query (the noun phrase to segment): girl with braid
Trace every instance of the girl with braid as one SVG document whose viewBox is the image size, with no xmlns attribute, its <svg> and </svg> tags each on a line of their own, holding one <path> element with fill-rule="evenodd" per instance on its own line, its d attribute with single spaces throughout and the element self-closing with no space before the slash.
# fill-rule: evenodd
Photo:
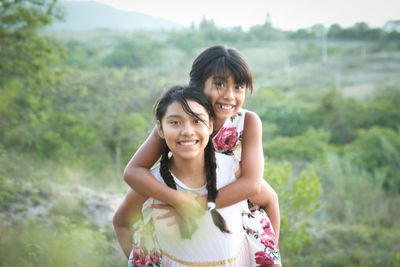
<svg viewBox="0 0 400 267">
<path fill-rule="evenodd" d="M 173 267 L 186 266 L 211 266 L 238 267 L 251 266 L 250 255 L 247 242 L 241 221 L 241 212 L 247 205 L 246 201 L 242 201 L 228 207 L 220 209 L 215 209 L 215 200 L 218 194 L 218 189 L 236 180 L 233 170 L 227 173 L 225 164 L 229 164 L 230 159 L 227 155 L 216 153 L 210 136 L 213 131 L 213 108 L 202 91 L 188 87 L 175 86 L 168 90 L 156 104 L 157 133 L 163 141 L 160 163 L 150 170 L 156 179 L 176 191 L 183 192 L 188 192 L 197 196 L 207 195 L 207 204 L 208 210 L 191 223 L 178 218 L 178 223 L 167 227 L 168 223 L 175 221 L 174 217 L 162 220 L 154 219 L 166 212 L 161 209 L 149 208 L 150 205 L 163 203 L 152 198 L 147 199 L 130 189 L 122 207 L 126 204 L 125 211 L 130 212 L 143 203 L 143 216 L 146 222 L 151 216 L 154 227 L 154 232 L 162 258 L 156 253 L 146 253 L 148 257 L 141 259 L 140 253 L 135 253 L 134 247 L 129 260 L 129 266 L 169 266 Z M 120 208 L 119 212 L 124 212 L 124 208 Z"/>
<path fill-rule="evenodd" d="M 234 169 L 238 179 L 226 186 L 220 189 L 215 203 L 217 208 L 226 207 L 244 200 L 248 200 L 250 210 L 244 210 L 242 218 L 243 227 L 249 244 L 252 260 L 252 266 L 281 266 L 281 260 L 278 246 L 280 222 L 279 204 L 277 194 L 263 178 L 264 161 L 262 143 L 262 128 L 261 121 L 256 113 L 242 108 L 247 90 L 253 91 L 253 76 L 249 65 L 244 58 L 237 50 L 218 46 L 213 46 L 206 49 L 194 60 L 190 74 L 190 85 L 203 91 L 211 102 L 215 115 L 213 126 L 213 142 L 217 154 L 228 155 L 231 161 L 227 168 L 227 172 Z M 160 157 L 162 141 L 159 137 L 155 128 L 144 143 L 136 152 L 125 169 L 124 179 L 134 190 L 143 195 L 152 197 L 171 205 L 183 218 L 194 218 L 201 215 L 206 205 L 206 201 L 189 192 L 174 193 L 172 189 L 159 182 L 149 170 Z M 127 229 L 129 224 L 125 217 L 117 213 L 114 219 L 114 224 Z"/>
</svg>

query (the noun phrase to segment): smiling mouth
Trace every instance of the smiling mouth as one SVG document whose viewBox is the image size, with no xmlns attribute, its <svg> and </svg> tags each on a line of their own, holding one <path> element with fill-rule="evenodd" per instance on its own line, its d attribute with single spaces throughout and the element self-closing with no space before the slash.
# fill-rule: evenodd
<svg viewBox="0 0 400 267">
<path fill-rule="evenodd" d="M 219 107 L 224 110 L 229 110 L 233 109 L 234 106 L 233 105 L 229 105 L 219 104 Z"/>
<path fill-rule="evenodd" d="M 193 140 L 195 141 L 182 141 L 177 143 L 184 146 L 188 146 L 197 144 L 199 141 L 197 140 Z"/>
</svg>

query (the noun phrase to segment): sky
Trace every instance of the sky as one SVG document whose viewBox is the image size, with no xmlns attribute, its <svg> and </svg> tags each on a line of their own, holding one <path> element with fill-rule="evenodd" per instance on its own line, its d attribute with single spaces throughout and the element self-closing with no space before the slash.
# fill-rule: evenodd
<svg viewBox="0 0 400 267">
<path fill-rule="evenodd" d="M 372 27 L 382 27 L 387 20 L 400 20 L 400 0 L 200 0 L 90 0 L 103 3 L 122 10 L 141 12 L 150 15 L 167 19 L 181 24 L 185 26 L 190 26 L 193 22 L 197 25 L 203 18 L 212 19 L 217 26 L 222 27 L 233 27 L 240 26 L 246 30 L 255 25 L 263 24 L 266 20 L 267 14 L 269 14 L 272 25 L 277 28 L 288 30 L 294 30 L 309 27 L 315 24 L 320 23 L 328 27 L 332 24 L 337 23 L 344 27 L 348 27 L 353 25 L 357 22 L 366 22 Z"/>
</svg>

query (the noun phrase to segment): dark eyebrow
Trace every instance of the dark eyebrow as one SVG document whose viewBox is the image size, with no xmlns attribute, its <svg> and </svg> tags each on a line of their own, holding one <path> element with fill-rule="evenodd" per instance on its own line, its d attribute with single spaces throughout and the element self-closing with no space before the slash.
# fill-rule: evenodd
<svg viewBox="0 0 400 267">
<path fill-rule="evenodd" d="M 170 114 L 172 115 L 168 115 L 166 118 L 166 119 L 175 118 L 181 118 L 182 116 L 175 114 Z M 194 113 L 196 116 L 201 117 L 207 117 L 207 114 L 203 113 Z M 191 115 L 193 114 L 188 114 L 192 117 L 196 117 Z"/>
<path fill-rule="evenodd" d="M 194 113 L 196 116 L 201 117 L 206 117 L 208 116 L 204 113 Z"/>
<path fill-rule="evenodd" d="M 228 78 L 224 76 L 213 76 L 213 79 L 214 81 L 218 79 L 226 81 L 228 80 Z"/>
<path fill-rule="evenodd" d="M 172 118 L 181 118 L 181 116 L 180 115 L 176 115 L 172 114 L 173 115 L 169 115 L 165 118 L 167 119 Z"/>
</svg>

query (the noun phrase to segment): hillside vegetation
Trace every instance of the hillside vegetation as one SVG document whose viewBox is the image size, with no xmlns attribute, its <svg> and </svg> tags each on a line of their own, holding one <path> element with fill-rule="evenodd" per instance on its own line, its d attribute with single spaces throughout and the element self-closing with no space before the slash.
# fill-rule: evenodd
<svg viewBox="0 0 400 267">
<path fill-rule="evenodd" d="M 283 31 L 267 24 L 255 26 L 248 30 L 219 28 L 211 21 L 205 20 L 189 29 L 173 31 L 148 31 L 118 32 L 102 29 L 87 32 L 47 31 L 42 29 L 64 15 L 55 1 L 2 1 L 0 12 L 0 179 L 0 266 L 127 266 L 113 232 L 110 216 L 128 187 L 123 181 L 122 172 L 125 165 L 150 132 L 154 124 L 152 106 L 165 87 L 188 82 L 191 63 L 199 52 L 211 45 L 220 44 L 239 49 L 249 61 L 255 74 L 256 90 L 246 96 L 245 107 L 256 112 L 263 122 L 263 145 L 265 157 L 265 178 L 278 193 L 282 215 L 280 247 L 284 266 L 400 266 L 400 256 L 400 101 L 400 33 L 370 27 L 362 21 L 347 29 L 333 24 L 325 31 L 322 25 L 295 31 Z"/>
</svg>

